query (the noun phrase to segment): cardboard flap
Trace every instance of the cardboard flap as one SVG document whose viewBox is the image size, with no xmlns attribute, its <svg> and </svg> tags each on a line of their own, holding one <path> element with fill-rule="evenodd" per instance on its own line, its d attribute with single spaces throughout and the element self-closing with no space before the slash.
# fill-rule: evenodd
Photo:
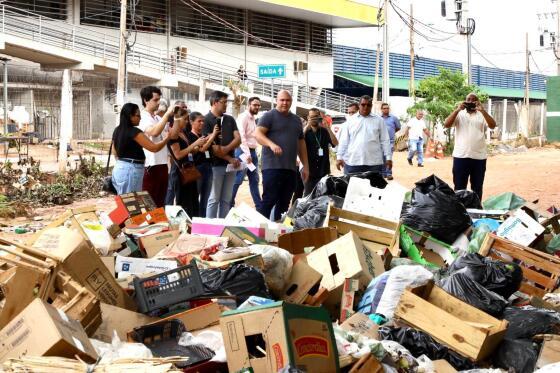
<svg viewBox="0 0 560 373">
<path fill-rule="evenodd" d="M 322 278 L 322 274 L 317 271 L 307 264 L 307 263 L 304 259 L 300 259 L 295 264 L 292 269 L 291 275 L 283 292 L 282 300 L 292 303 L 300 304 L 303 303 L 313 287 L 319 284 Z"/>
</svg>

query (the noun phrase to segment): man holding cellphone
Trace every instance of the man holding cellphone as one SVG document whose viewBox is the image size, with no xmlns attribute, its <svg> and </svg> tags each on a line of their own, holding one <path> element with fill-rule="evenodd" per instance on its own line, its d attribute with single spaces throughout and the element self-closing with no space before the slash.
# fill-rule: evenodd
<svg viewBox="0 0 560 373">
<path fill-rule="evenodd" d="M 485 175 L 487 154 L 486 137 L 486 128 L 494 129 L 496 126 L 496 122 L 484 109 L 475 93 L 469 93 L 464 102 L 460 103 L 454 112 L 447 117 L 444 123 L 446 128 L 455 127 L 455 141 L 453 155 L 453 172 L 454 190 L 461 190 L 466 189 L 469 178 L 472 191 L 476 193 L 482 202 L 483 184 Z"/>
</svg>

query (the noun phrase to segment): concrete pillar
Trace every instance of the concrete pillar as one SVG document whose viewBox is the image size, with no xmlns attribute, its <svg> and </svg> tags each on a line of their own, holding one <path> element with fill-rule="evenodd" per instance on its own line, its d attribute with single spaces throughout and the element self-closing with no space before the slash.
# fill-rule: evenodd
<svg viewBox="0 0 560 373">
<path fill-rule="evenodd" d="M 487 112 L 492 116 L 492 99 L 490 98 L 488 98 Z M 486 134 L 487 137 L 487 141 L 490 141 L 491 139 L 491 131 L 488 127 L 487 129 Z"/>
<path fill-rule="evenodd" d="M 502 124 L 501 141 L 503 141 L 506 139 L 506 135 L 507 115 L 507 105 L 508 101 L 507 99 L 503 99 L 503 109 Z"/>
<path fill-rule="evenodd" d="M 203 111 L 206 106 L 206 81 L 202 79 L 199 82 L 199 109 L 203 112 L 205 111 Z"/>
<path fill-rule="evenodd" d="M 546 137 L 544 133 L 544 122 L 546 113 L 545 112 L 545 105 L 543 101 L 541 104 L 540 124 L 540 129 L 539 133 L 542 139 L 543 136 Z"/>
<path fill-rule="evenodd" d="M 62 172 L 66 171 L 67 155 L 67 147 L 72 138 L 73 117 L 72 96 L 72 71 L 68 69 L 64 69 L 62 77 L 61 102 L 60 119 L 61 125 L 59 135 L 59 171 Z"/>
<path fill-rule="evenodd" d="M 299 87 L 297 84 L 293 84 L 292 99 L 292 105 L 290 110 L 295 114 L 297 113 L 297 108 L 299 101 Z"/>
</svg>

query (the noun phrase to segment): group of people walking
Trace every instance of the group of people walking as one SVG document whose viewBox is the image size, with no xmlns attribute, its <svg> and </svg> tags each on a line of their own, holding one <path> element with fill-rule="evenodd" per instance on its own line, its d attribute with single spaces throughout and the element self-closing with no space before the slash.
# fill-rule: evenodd
<svg viewBox="0 0 560 373">
<path fill-rule="evenodd" d="M 210 109 L 208 113 L 190 112 L 183 101 L 169 107 L 162 105 L 161 90 L 150 85 L 140 91 L 143 109 L 132 103 L 125 104 L 121 109 L 119 126 L 113 132 L 113 148 L 117 159 L 112 176 L 112 182 L 118 194 L 144 190 L 149 192 L 158 207 L 175 203 L 182 206 L 191 217 L 224 218 L 234 204 L 240 186 L 247 175 L 250 193 L 257 211 L 276 222 L 287 211 L 293 198 L 311 193 L 321 178 L 330 173 L 330 148 L 336 148 L 336 167 L 346 174 L 370 171 L 377 172 L 392 181 L 392 158 L 396 133 L 401 129 L 400 121 L 390 113 L 389 105 L 383 102 L 380 116 L 372 114 L 373 100 L 368 96 L 362 96 L 359 102 L 348 106 L 348 121 L 342 127 L 338 137 L 332 132 L 331 123 L 318 108 L 310 109 L 305 122 L 291 111 L 292 99 L 290 92 L 285 90 L 278 92 L 275 107 L 256 120 L 262 104 L 258 97 L 248 98 L 246 110 L 236 120 L 226 113 L 228 94 L 215 90 L 210 97 Z M 418 166 L 422 167 L 423 135 L 431 136 L 422 119 L 423 113 L 419 112 L 405 127 L 409 137 L 409 153 L 408 160 L 411 165 L 414 152 L 418 152 Z M 461 184 L 467 171 L 475 181 L 476 191 L 482 193 L 482 184 L 479 188 L 479 162 L 456 161 L 454 165 L 454 177 L 456 185 Z M 472 138 L 475 133 L 465 128 L 471 119 L 458 112 L 444 124 L 455 125 Z M 470 147 L 459 146 L 462 154 L 471 155 Z M 492 118 L 481 113 L 481 117 L 485 122 Z M 259 187 L 260 183 L 259 170 L 262 175 L 262 195 Z M 261 160 L 257 151 L 258 145 L 262 145 Z"/>
</svg>

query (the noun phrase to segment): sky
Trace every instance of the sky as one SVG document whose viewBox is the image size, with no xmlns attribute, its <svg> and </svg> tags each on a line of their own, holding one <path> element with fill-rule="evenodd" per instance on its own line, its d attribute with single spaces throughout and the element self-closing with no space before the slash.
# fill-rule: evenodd
<svg viewBox="0 0 560 373">
<path fill-rule="evenodd" d="M 469 17 L 475 19 L 476 27 L 472 40 L 472 64 L 521 71 L 525 71 L 526 62 L 525 47 L 525 33 L 529 34 L 530 72 L 548 75 L 557 75 L 557 64 L 552 49 L 540 47 L 539 36 L 544 29 L 556 32 L 557 26 L 555 15 L 557 4 L 551 0 L 470 0 L 465 1 Z M 443 41 L 429 41 L 419 35 L 414 34 L 415 53 L 420 56 L 466 63 L 466 36 L 452 35 L 456 30 L 455 22 L 447 20 L 441 16 L 441 0 L 392 0 L 394 4 L 407 13 L 410 13 L 410 4 L 413 4 L 414 18 L 423 23 L 450 34 L 430 30 L 418 23 L 418 30 L 432 39 L 451 39 Z M 336 29 L 334 36 L 334 43 L 364 48 L 375 49 L 383 40 L 382 28 L 361 28 L 357 29 Z M 409 29 L 391 8 L 389 15 L 389 52 L 409 54 Z M 358 0 L 376 6 L 382 4 L 382 0 Z M 542 15 L 540 21 L 537 14 L 547 13 L 547 20 Z M 550 14 L 554 12 L 554 20 Z"/>
</svg>

